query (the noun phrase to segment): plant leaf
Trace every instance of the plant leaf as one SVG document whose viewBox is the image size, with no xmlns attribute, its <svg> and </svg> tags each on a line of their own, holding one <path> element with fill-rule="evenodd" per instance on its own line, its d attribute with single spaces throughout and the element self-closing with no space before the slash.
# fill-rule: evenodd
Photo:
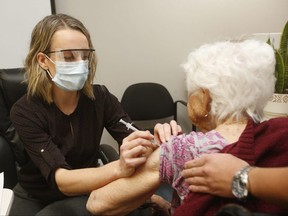
<svg viewBox="0 0 288 216">
<path fill-rule="evenodd" d="M 287 21 L 282 31 L 280 42 L 280 52 L 283 58 L 283 59 L 285 66 L 287 62 L 286 61 L 287 51 L 288 45 L 287 47 L 288 31 L 288 21 Z"/>
<path fill-rule="evenodd" d="M 284 76 L 285 68 L 283 59 L 279 51 L 277 50 L 275 50 L 275 56 L 276 60 L 275 73 L 276 80 L 275 89 L 275 93 L 281 93 L 283 92 L 285 87 Z"/>
<path fill-rule="evenodd" d="M 286 93 L 288 93 L 284 91 L 287 91 L 288 87 L 288 43 L 287 45 L 288 39 L 288 21 L 287 21 L 284 28 L 282 32 L 280 47 L 282 56 L 283 57 L 284 69 L 284 88 L 283 92 Z"/>
</svg>

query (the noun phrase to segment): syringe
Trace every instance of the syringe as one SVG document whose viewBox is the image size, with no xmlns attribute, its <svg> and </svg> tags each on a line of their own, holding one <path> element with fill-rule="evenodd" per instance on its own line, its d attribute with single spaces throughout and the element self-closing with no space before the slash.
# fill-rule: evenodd
<svg viewBox="0 0 288 216">
<path fill-rule="evenodd" d="M 127 127 L 127 130 L 131 129 L 131 130 L 135 131 L 139 130 L 133 126 L 132 123 L 125 122 L 123 119 L 120 119 L 119 122 L 123 124 Z"/>
<path fill-rule="evenodd" d="M 130 130 L 137 131 L 139 130 L 131 124 L 133 123 L 129 123 L 125 121 L 122 119 L 120 119 L 119 122 L 123 124 L 127 127 L 127 130 L 132 129 Z M 156 143 L 154 139 L 150 141 L 153 143 L 152 144 L 156 145 L 157 146 L 161 146 L 157 143 Z"/>
</svg>

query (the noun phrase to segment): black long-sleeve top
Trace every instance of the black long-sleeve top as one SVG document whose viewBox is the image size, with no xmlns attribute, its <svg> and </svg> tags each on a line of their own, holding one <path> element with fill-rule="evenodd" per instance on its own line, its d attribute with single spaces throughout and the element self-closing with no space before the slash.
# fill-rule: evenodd
<svg viewBox="0 0 288 216">
<path fill-rule="evenodd" d="M 19 183 L 31 196 L 49 203 L 66 197 L 59 191 L 55 181 L 55 172 L 58 168 L 75 169 L 93 167 L 98 166 L 98 152 L 100 142 L 104 127 L 120 145 L 122 143 L 122 139 L 132 132 L 119 122 L 120 118 L 130 121 L 129 117 L 123 110 L 120 103 L 116 97 L 109 92 L 105 86 L 93 85 L 95 98 L 93 101 L 83 94 L 81 94 L 78 105 L 73 113 L 69 115 L 64 114 L 54 103 L 48 104 L 38 97 L 28 97 L 25 95 L 15 103 L 11 110 L 11 119 L 24 145 L 25 149 L 29 156 L 29 161 L 21 169 L 18 174 Z"/>
</svg>

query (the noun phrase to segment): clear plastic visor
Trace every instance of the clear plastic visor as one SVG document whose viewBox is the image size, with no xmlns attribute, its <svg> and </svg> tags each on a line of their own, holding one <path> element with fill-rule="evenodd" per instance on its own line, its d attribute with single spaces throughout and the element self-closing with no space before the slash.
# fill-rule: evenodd
<svg viewBox="0 0 288 216">
<path fill-rule="evenodd" d="M 43 52 L 50 57 L 52 57 L 55 61 L 64 62 L 77 62 L 83 60 L 87 60 L 89 61 L 92 57 L 92 55 L 95 50 L 93 49 L 62 49 L 64 50 L 58 49 L 60 50 L 53 51 Z"/>
</svg>

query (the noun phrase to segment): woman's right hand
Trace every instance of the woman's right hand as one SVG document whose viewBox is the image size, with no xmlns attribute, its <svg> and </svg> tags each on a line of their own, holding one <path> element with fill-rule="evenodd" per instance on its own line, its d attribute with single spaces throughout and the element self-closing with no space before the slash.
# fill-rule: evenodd
<svg viewBox="0 0 288 216">
<path fill-rule="evenodd" d="M 132 175 L 137 167 L 145 163 L 149 155 L 154 151 L 155 147 L 155 145 L 153 145 L 151 141 L 154 138 L 152 134 L 148 131 L 135 131 L 125 138 L 124 138 L 121 146 L 120 147 L 120 154 L 119 165 L 120 177 L 127 177 Z"/>
</svg>

